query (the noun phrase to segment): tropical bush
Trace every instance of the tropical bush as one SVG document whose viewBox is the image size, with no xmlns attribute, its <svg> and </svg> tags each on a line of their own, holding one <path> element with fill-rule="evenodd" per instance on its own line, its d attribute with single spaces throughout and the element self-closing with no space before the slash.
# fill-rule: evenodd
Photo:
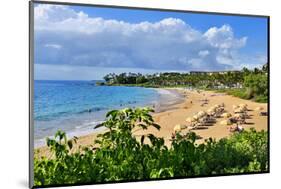
<svg viewBox="0 0 281 189">
<path fill-rule="evenodd" d="M 250 99 L 252 98 L 250 92 L 251 94 L 251 92 L 245 89 L 222 89 L 220 90 L 216 90 L 216 92 L 225 93 L 229 95 L 230 95 L 244 99 Z"/>
<path fill-rule="evenodd" d="M 53 139 L 47 138 L 47 145 L 52 153 L 54 154 L 54 158 L 48 159 L 44 157 L 38 158 L 36 155 L 34 166 L 34 177 L 36 186 L 70 184 L 93 183 L 150 179 L 162 178 L 183 177 L 239 173 L 264 172 L 268 170 L 268 155 L 267 132 L 263 131 L 258 132 L 253 129 L 216 141 L 210 138 L 200 145 L 195 143 L 197 137 L 195 133 L 190 133 L 183 135 L 177 133 L 175 137 L 171 142 L 171 148 L 166 146 L 163 138 L 148 134 L 137 137 L 132 133 L 139 128 L 146 130 L 150 127 L 160 130 L 160 126 L 155 124 L 151 115 L 152 109 L 146 108 L 114 110 L 107 113 L 105 122 L 96 127 L 106 127 L 106 131 L 102 134 L 98 135 L 93 147 L 81 147 L 75 152 L 71 152 L 74 143 L 76 142 L 77 138 L 69 140 L 64 132 L 58 131 Z"/>
<path fill-rule="evenodd" d="M 268 102 L 268 77 L 266 74 L 262 73 L 249 73 L 244 77 L 243 88 L 233 88 L 217 90 L 217 92 L 224 92 L 230 95 L 231 95 L 244 99 L 251 99 L 257 102 L 261 102 L 264 103 Z"/>
<path fill-rule="evenodd" d="M 268 96 L 268 76 L 264 74 L 250 74 L 247 76 L 245 76 L 244 82 L 244 86 L 250 90 L 251 92 L 251 97 L 255 98 L 257 101 L 262 102 L 267 102 Z"/>
</svg>

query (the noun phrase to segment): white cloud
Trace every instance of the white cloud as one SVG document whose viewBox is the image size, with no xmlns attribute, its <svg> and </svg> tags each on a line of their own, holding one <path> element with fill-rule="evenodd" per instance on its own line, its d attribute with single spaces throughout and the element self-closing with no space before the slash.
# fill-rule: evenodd
<svg viewBox="0 0 281 189">
<path fill-rule="evenodd" d="M 262 67 L 266 62 L 267 64 L 267 56 L 259 54 L 255 54 L 254 56 L 243 56 L 243 55 L 238 58 L 237 59 L 238 64 L 237 62 L 235 69 L 236 68 L 237 69 L 242 69 L 243 67 L 247 67 L 249 69 L 253 69 L 257 67 L 258 68 L 262 68 Z"/>
<path fill-rule="evenodd" d="M 217 47 L 222 49 L 239 48 L 240 48 L 246 45 L 247 39 L 247 37 L 244 37 L 240 39 L 236 39 L 234 36 L 234 34 L 232 28 L 228 25 L 223 25 L 221 28 L 213 27 L 208 30 L 204 33 L 204 36 L 206 39 L 212 46 Z"/>
<path fill-rule="evenodd" d="M 35 7 L 34 13 L 35 21 L 41 21 L 39 22 L 47 21 L 51 22 L 49 21 L 57 22 L 64 21 L 68 19 L 75 18 L 73 19 L 78 18 L 78 14 L 73 10 L 67 7 L 68 6 L 54 5 L 49 5 L 43 4 Z"/>
<path fill-rule="evenodd" d="M 46 44 L 43 46 L 52 48 L 56 49 L 60 49 L 63 47 L 61 45 L 57 44 Z"/>
<path fill-rule="evenodd" d="M 247 37 L 235 38 L 234 32 L 229 25 L 224 25 L 219 28 L 215 27 L 211 28 L 204 33 L 193 28 L 181 19 L 175 18 L 168 18 L 155 22 L 149 22 L 131 23 L 112 19 L 108 20 L 98 17 L 91 17 L 84 13 L 75 11 L 68 6 L 52 5 L 40 5 L 35 7 L 35 63 L 40 64 L 57 64 L 100 67 L 140 68 L 162 70 L 184 70 L 203 69 L 207 70 L 228 69 L 233 69 L 242 63 L 236 60 L 240 55 L 239 50 L 247 44 Z"/>
<path fill-rule="evenodd" d="M 198 52 L 198 54 L 200 57 L 204 57 L 210 54 L 211 53 L 207 50 L 202 50 Z"/>
</svg>

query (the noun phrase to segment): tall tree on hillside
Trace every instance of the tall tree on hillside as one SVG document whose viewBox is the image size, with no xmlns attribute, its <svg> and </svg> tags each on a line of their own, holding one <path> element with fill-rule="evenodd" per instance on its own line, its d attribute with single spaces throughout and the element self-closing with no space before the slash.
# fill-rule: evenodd
<svg viewBox="0 0 281 189">
<path fill-rule="evenodd" d="M 268 71 L 268 63 L 264 64 L 262 67 L 262 71 L 267 73 Z"/>
</svg>

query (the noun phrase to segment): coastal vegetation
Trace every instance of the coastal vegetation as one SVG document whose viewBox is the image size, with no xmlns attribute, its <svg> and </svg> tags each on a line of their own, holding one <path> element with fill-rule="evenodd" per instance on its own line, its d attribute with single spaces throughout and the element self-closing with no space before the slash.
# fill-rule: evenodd
<svg viewBox="0 0 281 189">
<path fill-rule="evenodd" d="M 243 99 L 252 99 L 257 102 L 268 102 L 268 78 L 266 74 L 259 73 L 257 74 L 251 74 L 247 75 L 244 77 L 243 88 L 236 88 L 220 89 L 215 91 L 220 92 L 224 92 L 230 95 L 231 95 L 242 98 Z"/>
<path fill-rule="evenodd" d="M 266 64 L 260 69 L 256 68 L 251 70 L 244 68 L 240 71 L 233 71 L 211 72 L 200 72 L 180 73 L 172 72 L 149 74 L 143 75 L 139 73 L 125 73 L 117 74 L 111 73 L 104 76 L 105 83 L 101 83 L 104 85 L 120 85 L 131 86 L 150 87 L 154 88 L 163 87 L 184 87 L 201 89 L 208 90 L 214 90 L 220 92 L 225 92 L 228 94 L 236 96 L 245 99 L 251 99 L 258 102 L 268 102 L 268 64 Z"/>
<path fill-rule="evenodd" d="M 171 142 L 171 147 L 166 146 L 163 138 L 150 134 L 145 134 L 139 137 L 134 136 L 134 132 L 138 129 L 146 130 L 151 127 L 157 130 L 162 129 L 159 125 L 155 123 L 151 114 L 153 110 L 149 108 L 139 108 L 133 109 L 128 108 L 121 110 L 113 110 L 107 113 L 105 122 L 95 127 L 105 127 L 106 131 L 98 136 L 91 147 L 80 147 L 76 152 L 71 152 L 74 144 L 78 138 L 67 139 L 66 133 L 59 130 L 53 138 L 47 138 L 47 145 L 54 156 L 53 158 L 39 157 L 35 157 L 34 168 L 34 177 L 36 186 L 56 185 L 65 184 L 97 183 L 104 182 L 139 180 L 163 178 L 184 177 L 241 173 L 268 172 L 268 135 L 267 131 L 257 131 L 253 129 L 235 134 L 228 138 L 224 138 L 217 141 L 211 138 L 200 144 L 196 143 L 196 134 L 192 132 L 185 134 L 177 133 Z"/>
</svg>

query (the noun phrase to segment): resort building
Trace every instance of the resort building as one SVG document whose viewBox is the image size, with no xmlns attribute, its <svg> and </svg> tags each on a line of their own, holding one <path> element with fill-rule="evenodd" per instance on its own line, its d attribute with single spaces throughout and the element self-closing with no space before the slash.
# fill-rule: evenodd
<svg viewBox="0 0 281 189">
<path fill-rule="evenodd" d="M 190 75 L 206 75 L 221 74 L 233 73 L 237 73 L 241 72 L 237 70 L 233 70 L 231 71 L 190 71 Z"/>
</svg>

